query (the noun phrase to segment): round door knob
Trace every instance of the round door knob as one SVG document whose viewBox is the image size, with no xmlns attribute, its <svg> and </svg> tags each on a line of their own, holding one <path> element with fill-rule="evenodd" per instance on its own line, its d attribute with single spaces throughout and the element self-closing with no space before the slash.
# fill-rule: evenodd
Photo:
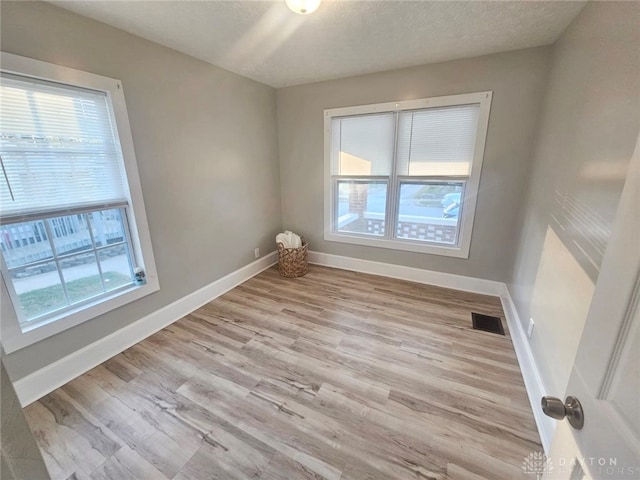
<svg viewBox="0 0 640 480">
<path fill-rule="evenodd" d="M 556 397 L 544 396 L 541 401 L 542 411 L 548 416 L 555 419 L 560 420 L 564 419 L 566 417 L 572 427 L 579 430 L 584 426 L 584 413 L 581 405 L 577 398 L 570 396 L 567 397 L 564 402 Z"/>
<path fill-rule="evenodd" d="M 543 412 L 548 416 L 558 420 L 564 419 L 566 415 L 565 405 L 563 401 L 556 397 L 544 396 L 541 402 Z"/>
</svg>

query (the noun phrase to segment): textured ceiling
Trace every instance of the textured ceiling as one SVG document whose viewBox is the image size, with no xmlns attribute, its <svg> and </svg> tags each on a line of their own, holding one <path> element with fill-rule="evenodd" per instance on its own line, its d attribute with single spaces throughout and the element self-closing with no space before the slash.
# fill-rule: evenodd
<svg viewBox="0 0 640 480">
<path fill-rule="evenodd" d="M 283 1 L 238 0 L 234 1 L 106 1 L 94 0 L 82 1 L 52 0 L 53 4 L 108 24 L 275 87 L 281 87 L 435 62 L 543 45 L 553 43 L 584 6 L 586 2 L 554 1 L 508 1 L 490 2 L 362 0 L 324 1 L 314 14 L 303 16 L 289 11 Z"/>
</svg>

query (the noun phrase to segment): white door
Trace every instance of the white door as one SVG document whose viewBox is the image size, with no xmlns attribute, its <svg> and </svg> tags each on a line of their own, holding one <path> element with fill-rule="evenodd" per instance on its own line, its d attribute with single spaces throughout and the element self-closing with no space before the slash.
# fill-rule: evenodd
<svg viewBox="0 0 640 480">
<path fill-rule="evenodd" d="M 581 402 L 584 414 L 584 427 L 579 430 L 572 428 L 567 419 L 559 421 L 552 443 L 550 455 L 546 465 L 544 479 L 623 479 L 640 478 L 640 236 L 640 141 L 639 137 L 621 198 L 611 238 L 604 257 L 567 390 L 567 395 L 575 397 Z"/>
</svg>

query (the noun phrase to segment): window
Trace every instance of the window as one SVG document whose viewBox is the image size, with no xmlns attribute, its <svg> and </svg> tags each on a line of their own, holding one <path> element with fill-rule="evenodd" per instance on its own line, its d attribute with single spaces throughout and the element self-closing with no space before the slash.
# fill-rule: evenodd
<svg viewBox="0 0 640 480">
<path fill-rule="evenodd" d="M 5 350 L 10 352 L 155 291 L 159 289 L 141 194 L 123 92 L 119 81 L 42 62 L 3 53 L 0 86 L 0 242 L 3 283 L 13 308 L 12 318 L 3 319 L 2 331 Z"/>
<path fill-rule="evenodd" d="M 468 258 L 477 195 L 492 94 L 487 92 L 417 100 L 325 110 L 325 240 Z"/>
</svg>

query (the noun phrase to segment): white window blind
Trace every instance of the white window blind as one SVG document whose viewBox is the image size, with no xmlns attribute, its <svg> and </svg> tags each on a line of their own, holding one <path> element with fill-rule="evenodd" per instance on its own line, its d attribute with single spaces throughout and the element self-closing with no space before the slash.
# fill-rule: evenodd
<svg viewBox="0 0 640 480">
<path fill-rule="evenodd" d="M 480 108 L 479 104 L 463 105 L 401 112 L 399 117 L 397 157 L 398 175 L 425 176 L 468 176 L 475 151 L 476 134 Z"/>
<path fill-rule="evenodd" d="M 69 208 L 81 208 L 126 202 L 127 184 L 120 146 L 113 126 L 110 106 L 105 92 L 79 88 L 3 73 L 0 82 L 0 153 L 2 161 L 0 176 L 0 211 L 3 220 L 32 214 Z"/>
<path fill-rule="evenodd" d="M 394 152 L 395 118 L 395 113 L 383 113 L 339 118 L 333 118 L 332 123 L 332 143 L 335 147 L 334 155 L 337 155 L 337 174 L 342 175 L 390 175 Z"/>
</svg>

